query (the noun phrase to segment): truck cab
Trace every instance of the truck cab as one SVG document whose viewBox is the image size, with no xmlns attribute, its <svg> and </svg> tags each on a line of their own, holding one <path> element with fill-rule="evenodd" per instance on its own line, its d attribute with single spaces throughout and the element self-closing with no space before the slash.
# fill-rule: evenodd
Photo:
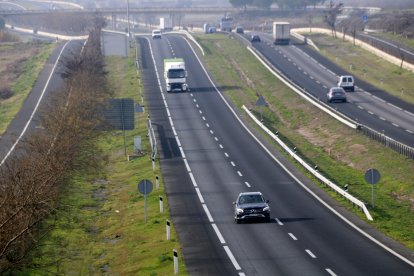
<svg viewBox="0 0 414 276">
<path fill-rule="evenodd" d="M 164 59 L 164 76 L 166 84 L 166 92 L 183 91 L 187 91 L 188 87 L 186 81 L 187 73 L 184 60 L 181 58 L 177 58 L 173 59 Z"/>
</svg>

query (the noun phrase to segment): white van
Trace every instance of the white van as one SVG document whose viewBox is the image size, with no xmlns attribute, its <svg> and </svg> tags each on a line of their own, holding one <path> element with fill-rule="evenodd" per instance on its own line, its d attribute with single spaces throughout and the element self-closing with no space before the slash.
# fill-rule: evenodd
<svg viewBox="0 0 414 276">
<path fill-rule="evenodd" d="M 161 31 L 159 30 L 153 30 L 152 33 L 152 38 L 155 39 L 157 38 L 161 39 L 162 35 L 161 36 Z"/>
<path fill-rule="evenodd" d="M 337 85 L 338 87 L 342 87 L 344 90 L 349 91 L 355 91 L 354 86 L 354 79 L 353 77 L 349 75 L 344 75 L 346 76 L 340 76 Z"/>
</svg>

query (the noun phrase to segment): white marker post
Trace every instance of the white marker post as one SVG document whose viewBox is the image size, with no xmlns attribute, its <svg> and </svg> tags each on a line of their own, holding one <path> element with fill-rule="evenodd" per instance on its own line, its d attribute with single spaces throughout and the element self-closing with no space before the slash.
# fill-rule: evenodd
<svg viewBox="0 0 414 276">
<path fill-rule="evenodd" d="M 161 196 L 159 196 L 159 201 L 160 209 L 160 213 L 163 213 L 163 197 Z"/>
<path fill-rule="evenodd" d="M 160 188 L 159 187 L 159 178 L 157 174 L 156 179 L 156 189 Z"/>
<path fill-rule="evenodd" d="M 178 254 L 176 250 L 174 249 L 173 248 L 174 262 L 174 274 L 177 275 L 178 273 Z"/>
<path fill-rule="evenodd" d="M 170 221 L 168 220 L 166 220 L 166 239 L 169 240 L 170 240 Z"/>
</svg>

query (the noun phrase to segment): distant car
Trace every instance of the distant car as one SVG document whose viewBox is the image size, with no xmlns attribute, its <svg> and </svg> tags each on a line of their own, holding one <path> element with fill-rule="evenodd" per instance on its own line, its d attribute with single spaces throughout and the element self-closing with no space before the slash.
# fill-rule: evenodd
<svg viewBox="0 0 414 276">
<path fill-rule="evenodd" d="M 152 38 L 155 39 L 161 39 L 162 37 L 161 31 L 159 30 L 153 30 L 152 33 Z"/>
<path fill-rule="evenodd" d="M 253 42 L 261 42 L 261 40 L 259 36 L 260 35 L 252 35 L 250 41 Z"/>
<path fill-rule="evenodd" d="M 355 92 L 354 85 L 354 79 L 353 77 L 349 75 L 344 75 L 346 76 L 340 76 L 337 85 L 338 87 L 342 87 L 343 89 L 347 91 L 348 90 L 353 92 L 354 90 Z"/>
<path fill-rule="evenodd" d="M 216 31 L 216 27 L 209 27 L 208 29 L 208 33 L 216 33 L 217 29 Z"/>
<path fill-rule="evenodd" d="M 235 30 L 237 32 L 235 33 L 244 34 L 244 30 L 242 26 L 237 26 Z"/>
<path fill-rule="evenodd" d="M 327 101 L 329 102 L 333 102 L 337 101 L 342 102 L 347 102 L 347 98 L 345 90 L 341 87 L 332 87 L 327 94 Z"/>
<path fill-rule="evenodd" d="M 238 194 L 237 201 L 233 202 L 234 208 L 234 218 L 236 223 L 240 223 L 242 221 L 249 219 L 262 219 L 269 223 L 270 219 L 270 210 L 269 201 L 264 198 L 261 192 L 247 192 Z"/>
</svg>

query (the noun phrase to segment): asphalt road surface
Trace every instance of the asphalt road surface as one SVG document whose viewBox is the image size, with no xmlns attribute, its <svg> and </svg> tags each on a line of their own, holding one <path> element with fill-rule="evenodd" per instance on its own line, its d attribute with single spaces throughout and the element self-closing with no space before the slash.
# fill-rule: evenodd
<svg viewBox="0 0 414 276">
<path fill-rule="evenodd" d="M 356 84 L 356 92 L 347 93 L 349 103 L 344 104 L 330 103 L 329 105 L 356 121 L 409 146 L 414 147 L 414 105 L 406 102 L 387 93 L 376 87 L 366 83 L 354 75 Z M 343 70 L 336 65 L 305 45 L 299 45 L 277 46 L 273 45 L 270 37 L 266 35 L 261 35 L 265 42 L 259 43 L 253 43 L 252 46 L 262 53 L 269 61 L 285 75 L 307 91 L 322 101 L 326 101 L 326 93 L 330 87 L 336 86 L 338 75 L 348 75 L 353 74 Z"/>
<path fill-rule="evenodd" d="M 25 135 L 34 129 L 40 127 L 38 120 L 40 111 L 44 103 L 47 102 L 47 98 L 61 87 L 63 81 L 60 75 L 63 69 L 62 61 L 80 50 L 82 45 L 82 41 L 72 41 L 59 44 L 48 59 L 35 84 L 32 90 L 24 102 L 22 107 L 16 116 L 9 125 L 7 130 L 0 138 L 0 165 L 4 162 L 7 155 L 12 153 L 12 149 L 18 142 Z"/>
<path fill-rule="evenodd" d="M 414 267 L 391 254 L 354 229 L 353 224 L 347 223 L 308 192 L 302 186 L 308 187 L 331 204 L 336 205 L 288 163 L 284 164 L 295 172 L 288 174 L 276 160 L 277 152 L 265 149 L 248 131 L 239 119 L 242 115 L 233 113 L 219 92 L 215 88 L 184 38 L 165 34 L 160 41 L 142 37 L 138 39 L 142 51 L 141 61 L 146 97 L 152 121 L 155 126 L 159 146 L 161 167 L 165 182 L 172 218 L 178 233 L 189 275 L 413 275 Z M 235 224 L 232 203 L 241 191 L 261 191 L 270 202 L 273 218 L 271 223 L 254 222 L 243 224 Z M 163 58 L 184 57 L 188 73 L 188 83 L 191 91 L 186 93 L 166 93 L 163 77 Z M 341 210 L 346 217 L 382 241 L 397 249 L 406 256 L 413 258 L 411 251 L 405 250 L 376 232 L 353 215 Z M 227 87 L 219 87 L 219 91 L 225 91 Z"/>
</svg>

